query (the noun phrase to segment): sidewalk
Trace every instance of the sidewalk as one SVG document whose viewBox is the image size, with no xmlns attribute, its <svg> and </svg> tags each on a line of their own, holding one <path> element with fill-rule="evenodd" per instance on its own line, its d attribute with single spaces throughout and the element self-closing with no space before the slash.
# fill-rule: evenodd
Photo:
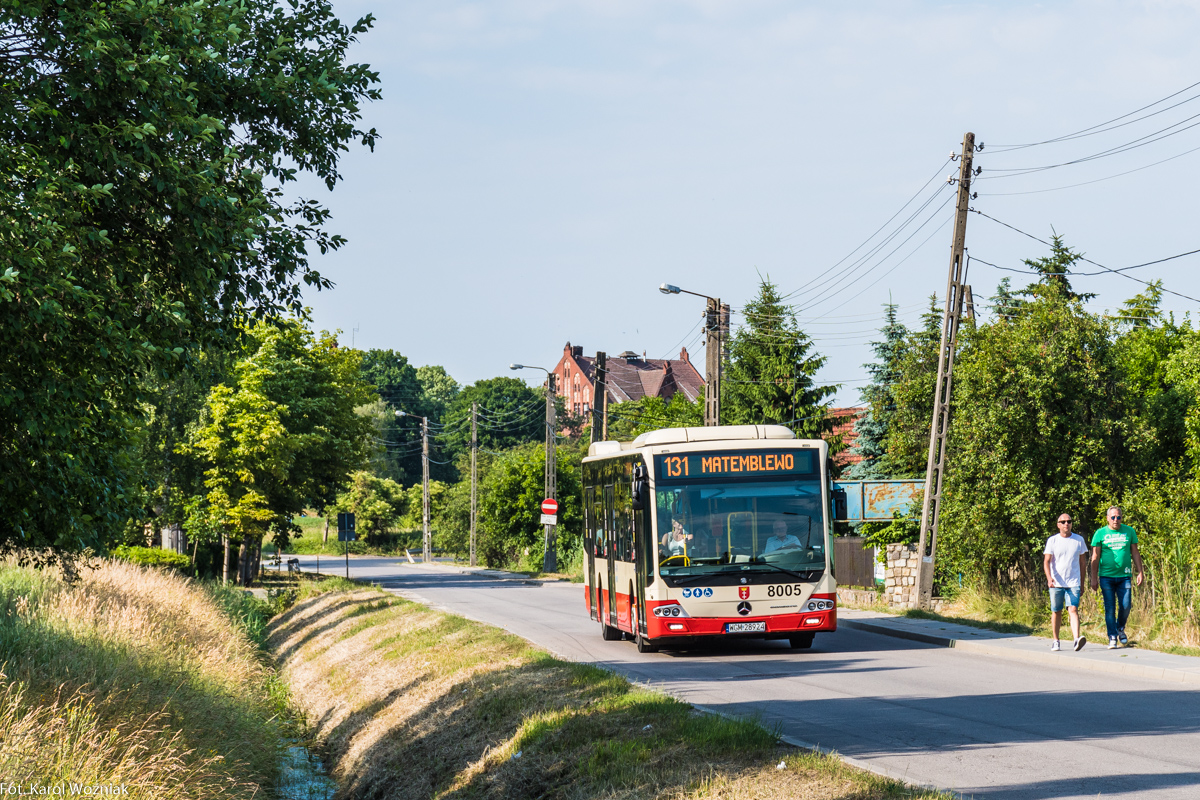
<svg viewBox="0 0 1200 800">
<path fill-rule="evenodd" d="M 1050 651 L 1050 638 L 1001 633 L 942 621 L 910 618 L 869 611 L 839 607 L 838 612 L 839 626 L 986 655 L 1047 665 L 1066 667 L 1193 684 L 1200 687 L 1200 658 L 1171 654 L 1131 647 L 1108 650 L 1105 642 L 1090 642 L 1078 653 L 1070 649 L 1070 639 L 1063 641 L 1064 650 L 1057 652 Z"/>
</svg>

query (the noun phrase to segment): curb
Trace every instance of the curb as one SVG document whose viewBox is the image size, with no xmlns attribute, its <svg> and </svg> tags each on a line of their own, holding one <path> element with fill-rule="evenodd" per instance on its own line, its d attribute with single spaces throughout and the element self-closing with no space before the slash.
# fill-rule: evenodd
<svg viewBox="0 0 1200 800">
<path fill-rule="evenodd" d="M 1196 672 L 1134 663 L 1073 658 L 1050 652 L 1035 652 L 993 644 L 985 640 L 965 640 L 914 631 L 902 630 L 861 620 L 843 619 L 839 619 L 839 625 L 872 633 L 950 648 L 972 653 L 1020 661 L 1136 677 L 1164 680 L 1179 683 L 1200 685 L 1200 672 Z"/>
</svg>

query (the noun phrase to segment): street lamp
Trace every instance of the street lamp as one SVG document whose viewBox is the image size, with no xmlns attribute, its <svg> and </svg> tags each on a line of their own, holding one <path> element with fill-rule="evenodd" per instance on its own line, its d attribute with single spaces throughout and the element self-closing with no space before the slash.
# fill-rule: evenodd
<svg viewBox="0 0 1200 800">
<path fill-rule="evenodd" d="M 720 405 L 722 360 L 722 338 L 729 312 L 728 306 L 721 303 L 720 299 L 683 289 L 672 284 L 662 283 L 658 290 L 664 294 L 677 294 L 684 293 L 703 298 L 707 301 L 705 316 L 706 346 L 706 394 L 704 425 L 709 426 L 720 425 Z"/>
<path fill-rule="evenodd" d="M 555 373 L 541 367 L 512 363 L 510 370 L 531 369 L 541 370 L 547 374 L 546 419 L 545 495 L 547 499 L 555 499 L 556 491 L 555 402 Z M 555 533 L 553 524 L 544 524 L 544 554 L 543 573 L 556 573 Z"/>
<path fill-rule="evenodd" d="M 431 538 L 429 525 L 430 511 L 429 469 L 428 434 L 428 417 L 408 413 L 402 410 L 395 410 L 396 418 L 411 417 L 422 420 L 422 484 L 423 488 L 422 511 L 423 539 L 423 560 L 426 564 L 431 562 Z"/>
</svg>

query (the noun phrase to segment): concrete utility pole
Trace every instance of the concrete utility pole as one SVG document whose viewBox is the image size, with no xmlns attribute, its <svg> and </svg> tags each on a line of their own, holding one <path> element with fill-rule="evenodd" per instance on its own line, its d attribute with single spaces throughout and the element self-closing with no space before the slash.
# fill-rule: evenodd
<svg viewBox="0 0 1200 800">
<path fill-rule="evenodd" d="M 931 426 L 918 552 L 917 608 L 928 609 L 931 605 L 940 505 L 945 466 L 947 436 L 950 422 L 950 406 L 952 377 L 958 329 L 963 314 L 964 298 L 969 291 L 964 282 L 965 231 L 969 206 L 973 156 L 975 151 L 974 134 L 968 131 L 963 141 L 952 247 L 939 352 L 938 370 Z"/>
<path fill-rule="evenodd" d="M 720 424 L 721 377 L 724 358 L 723 343 L 728 331 L 729 315 L 729 305 L 721 303 L 720 299 L 683 289 L 674 285 L 664 283 L 659 286 L 659 291 L 665 294 L 676 294 L 683 293 L 705 298 L 707 302 L 704 327 L 706 335 L 706 390 L 704 420 L 704 426 L 715 426 Z"/>
<path fill-rule="evenodd" d="M 556 386 L 554 373 L 548 373 L 547 386 L 545 479 L 545 498 L 556 499 L 556 421 L 555 408 Z M 556 542 L 555 531 L 556 525 L 546 524 L 544 528 L 544 545 L 545 549 L 543 571 L 547 573 L 556 572 L 556 555 L 555 550 Z"/>
<path fill-rule="evenodd" d="M 706 348 L 706 389 L 704 426 L 716 426 L 720 424 L 720 390 L 722 366 L 722 305 L 718 298 L 707 298 L 707 306 L 705 314 Z"/>
<path fill-rule="evenodd" d="M 478 403 L 472 403 L 471 420 L 471 484 L 470 507 L 470 566 L 477 566 L 476 549 L 477 497 L 477 452 L 478 448 L 477 431 L 477 421 Z"/>
<path fill-rule="evenodd" d="M 593 402 L 592 409 L 591 442 L 603 441 L 607 440 L 607 376 L 606 353 L 602 351 L 597 351 L 595 361 L 595 373 Z"/>
<path fill-rule="evenodd" d="M 428 417 L 422 417 L 422 461 L 423 483 L 422 517 L 423 529 L 423 560 L 427 563 L 431 562 L 431 537 L 429 524 L 430 512 L 429 473 L 428 426 Z"/>
</svg>

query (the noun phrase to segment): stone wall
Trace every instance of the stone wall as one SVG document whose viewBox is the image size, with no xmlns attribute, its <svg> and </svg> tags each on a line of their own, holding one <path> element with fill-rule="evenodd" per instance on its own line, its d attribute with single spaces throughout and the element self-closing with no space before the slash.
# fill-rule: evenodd
<svg viewBox="0 0 1200 800">
<path fill-rule="evenodd" d="M 889 606 L 894 608 L 911 609 L 916 608 L 918 592 L 917 581 L 919 557 L 916 544 L 888 544 L 886 551 L 886 559 L 883 601 Z M 934 597 L 931 602 L 931 611 L 941 612 L 947 604 L 946 599 Z"/>
</svg>

